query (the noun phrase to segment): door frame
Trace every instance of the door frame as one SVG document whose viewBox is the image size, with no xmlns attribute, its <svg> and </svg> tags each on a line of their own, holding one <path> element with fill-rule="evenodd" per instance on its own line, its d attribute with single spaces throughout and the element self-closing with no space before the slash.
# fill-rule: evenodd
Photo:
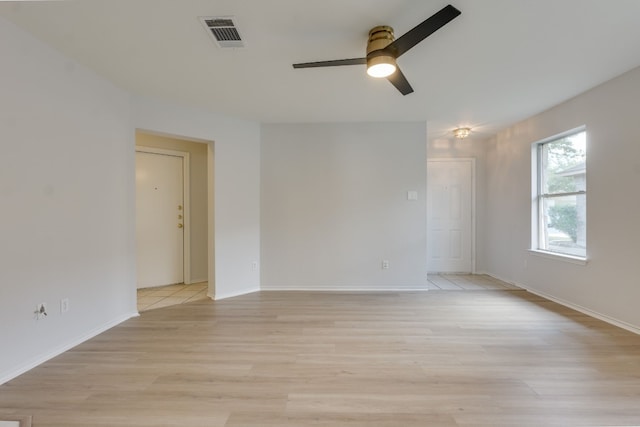
<svg viewBox="0 0 640 427">
<path fill-rule="evenodd" d="M 476 173 L 476 159 L 472 157 L 452 157 L 450 158 L 427 158 L 427 168 L 429 167 L 429 163 L 434 162 L 440 162 L 442 163 L 447 162 L 470 163 L 471 169 L 471 232 L 471 273 L 476 274 L 476 180 L 477 182 Z M 429 188 L 429 184 L 427 181 L 427 192 Z M 429 230 L 428 223 L 427 225 L 427 231 Z M 429 239 L 429 235 L 427 233 L 427 239 Z M 429 208 L 427 205 L 427 213 Z"/>
<path fill-rule="evenodd" d="M 189 178 L 190 174 L 190 153 L 182 151 L 163 149 L 152 147 L 136 145 L 135 150 L 137 152 L 178 157 L 182 159 L 183 185 L 183 280 L 184 284 L 191 284 L 191 268 L 190 237 L 190 182 Z"/>
</svg>

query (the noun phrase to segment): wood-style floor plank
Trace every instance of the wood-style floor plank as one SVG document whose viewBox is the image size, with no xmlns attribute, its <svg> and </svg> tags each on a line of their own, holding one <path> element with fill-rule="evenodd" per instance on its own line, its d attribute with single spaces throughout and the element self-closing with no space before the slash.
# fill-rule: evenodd
<svg viewBox="0 0 640 427">
<path fill-rule="evenodd" d="M 640 337 L 523 291 L 479 290 L 454 292 L 358 293 L 316 292 L 262 292 L 215 302 L 201 301 L 148 311 L 65 353 L 0 387 L 0 413 L 33 415 L 33 427 L 125 427 L 178 426 L 184 427 L 319 426 L 555 426 L 640 425 Z"/>
</svg>

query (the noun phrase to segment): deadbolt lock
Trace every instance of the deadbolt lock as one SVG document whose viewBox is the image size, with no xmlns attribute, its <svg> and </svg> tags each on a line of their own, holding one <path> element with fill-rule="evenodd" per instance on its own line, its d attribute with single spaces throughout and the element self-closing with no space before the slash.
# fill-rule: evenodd
<svg viewBox="0 0 640 427">
<path fill-rule="evenodd" d="M 183 209 L 182 205 L 178 205 L 178 210 L 182 210 Z"/>
<path fill-rule="evenodd" d="M 183 216 L 179 214 L 178 217 L 178 219 L 182 219 L 183 217 Z"/>
<path fill-rule="evenodd" d="M 183 228 L 183 224 L 179 223 L 178 226 L 178 228 Z"/>
</svg>

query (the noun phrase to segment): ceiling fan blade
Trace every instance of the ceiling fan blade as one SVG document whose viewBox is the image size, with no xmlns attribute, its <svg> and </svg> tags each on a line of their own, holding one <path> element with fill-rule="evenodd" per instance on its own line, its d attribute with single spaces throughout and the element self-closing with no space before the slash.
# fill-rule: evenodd
<svg viewBox="0 0 640 427">
<path fill-rule="evenodd" d="M 442 27 L 461 14 L 461 11 L 450 5 L 448 5 L 397 39 L 384 49 L 394 53 L 395 57 L 398 58 L 427 37 Z"/>
<path fill-rule="evenodd" d="M 414 91 L 413 89 L 404 75 L 401 71 L 399 67 L 397 67 L 395 72 L 391 75 L 386 78 L 404 95 L 410 94 Z"/>
<path fill-rule="evenodd" d="M 351 58 L 353 59 L 348 59 L 334 60 L 314 62 L 303 63 L 293 64 L 293 68 L 304 68 L 327 67 L 333 66 L 354 65 L 359 65 L 366 64 L 366 58 Z"/>
</svg>

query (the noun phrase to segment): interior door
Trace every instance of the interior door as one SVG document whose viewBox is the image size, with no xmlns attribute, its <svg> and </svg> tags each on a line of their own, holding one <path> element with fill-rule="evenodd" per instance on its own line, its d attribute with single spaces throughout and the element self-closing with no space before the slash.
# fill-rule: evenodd
<svg viewBox="0 0 640 427">
<path fill-rule="evenodd" d="M 473 208 L 472 204 L 473 196 L 473 161 L 469 159 L 428 160 L 427 171 L 427 207 L 428 271 L 434 273 L 438 272 L 453 273 L 473 273 L 473 235 Z"/>
<path fill-rule="evenodd" d="M 136 218 L 137 258 L 137 287 L 142 288 L 182 283 L 184 279 L 184 266 L 183 199 L 183 161 L 181 157 L 143 152 L 136 152 Z"/>
</svg>

